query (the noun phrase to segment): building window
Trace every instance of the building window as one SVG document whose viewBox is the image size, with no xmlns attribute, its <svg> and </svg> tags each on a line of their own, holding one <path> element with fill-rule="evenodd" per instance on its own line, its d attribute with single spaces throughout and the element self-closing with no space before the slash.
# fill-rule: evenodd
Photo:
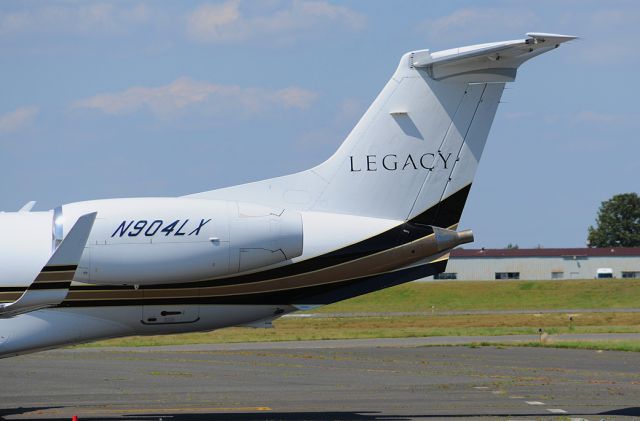
<svg viewBox="0 0 640 421">
<path fill-rule="evenodd" d="M 520 273 L 518 272 L 496 272 L 495 275 L 495 280 L 512 279 L 520 279 Z"/>
<path fill-rule="evenodd" d="M 551 278 L 554 279 L 563 279 L 564 277 L 564 272 L 560 271 L 555 271 L 551 272 Z"/>
<path fill-rule="evenodd" d="M 457 273 L 453 272 L 444 272 L 434 275 L 434 279 L 438 279 L 443 280 L 441 279 L 456 280 L 457 278 Z"/>
<path fill-rule="evenodd" d="M 622 271 L 621 276 L 622 274 L 622 278 L 640 278 L 640 271 Z"/>
</svg>

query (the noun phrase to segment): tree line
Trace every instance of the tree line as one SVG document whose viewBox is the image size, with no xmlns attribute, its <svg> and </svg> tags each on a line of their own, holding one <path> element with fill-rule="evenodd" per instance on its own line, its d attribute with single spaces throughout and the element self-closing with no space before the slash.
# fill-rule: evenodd
<svg viewBox="0 0 640 421">
<path fill-rule="evenodd" d="M 588 243 L 589 247 L 640 247 L 640 196 L 634 192 L 615 195 L 610 199 L 602 202 L 597 215 L 596 221 L 596 225 L 588 227 Z"/>
</svg>

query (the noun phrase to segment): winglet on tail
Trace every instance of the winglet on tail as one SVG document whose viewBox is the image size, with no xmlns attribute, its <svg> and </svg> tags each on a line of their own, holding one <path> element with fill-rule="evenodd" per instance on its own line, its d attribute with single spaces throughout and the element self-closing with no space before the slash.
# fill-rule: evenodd
<svg viewBox="0 0 640 421">
<path fill-rule="evenodd" d="M 33 282 L 22 295 L 19 299 L 14 302 L 6 304 L 0 304 L 0 318 L 8 318 L 20 314 L 60 304 L 66 297 L 95 220 L 97 213 L 85 214 L 79 218 L 63 241 L 53 253 L 49 260 Z"/>
</svg>

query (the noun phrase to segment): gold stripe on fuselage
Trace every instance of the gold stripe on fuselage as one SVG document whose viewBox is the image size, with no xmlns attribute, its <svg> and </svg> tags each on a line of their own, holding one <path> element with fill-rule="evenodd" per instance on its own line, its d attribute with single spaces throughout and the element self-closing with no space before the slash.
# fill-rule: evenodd
<svg viewBox="0 0 640 421">
<path fill-rule="evenodd" d="M 336 265 L 300 274 L 259 281 L 240 284 L 205 287 L 195 287 L 181 288 L 178 283 L 174 288 L 127 290 L 111 290 L 107 288 L 99 290 L 71 290 L 68 295 L 66 301 L 117 300 L 175 299 L 202 298 L 264 293 L 289 290 L 342 282 L 392 271 L 399 268 L 423 259 L 427 256 L 439 255 L 433 262 L 445 260 L 444 256 L 438 254 L 434 240 L 435 235 L 431 234 L 422 238 L 406 244 Z"/>
<path fill-rule="evenodd" d="M 449 253 L 438 253 L 434 233 L 405 244 L 346 262 L 298 274 L 263 280 L 238 284 L 202 287 L 194 286 L 182 287 L 178 284 L 171 288 L 119 289 L 109 289 L 108 285 L 98 289 L 85 290 L 72 288 L 64 301 L 84 302 L 95 301 L 124 301 L 164 299 L 185 299 L 218 297 L 276 292 L 337 283 L 393 271 L 431 256 L 436 257 L 428 263 L 436 263 L 449 259 Z M 39 282 L 60 282 L 57 278 L 42 275 L 62 275 L 67 272 L 74 273 L 75 271 L 42 273 L 38 276 Z M 23 292 L 0 293 L 0 300 L 12 301 L 18 298 Z"/>
</svg>

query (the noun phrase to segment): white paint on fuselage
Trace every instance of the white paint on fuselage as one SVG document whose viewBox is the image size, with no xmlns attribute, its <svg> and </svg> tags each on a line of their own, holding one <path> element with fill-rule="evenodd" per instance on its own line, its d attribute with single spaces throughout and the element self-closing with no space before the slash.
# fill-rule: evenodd
<svg viewBox="0 0 640 421">
<path fill-rule="evenodd" d="M 10 319 L 0 319 L 0 358 L 40 351 L 57 347 L 108 338 L 135 335 L 147 335 L 170 334 L 212 330 L 230 326 L 246 324 L 254 321 L 282 315 L 295 310 L 293 306 L 255 305 L 191 305 L 182 307 L 199 307 L 200 319 L 192 323 L 147 325 L 141 322 L 143 315 L 143 306 L 96 307 L 78 308 L 61 308 L 40 310 L 20 315 Z"/>
<path fill-rule="evenodd" d="M 374 236 L 403 223 L 403 221 L 359 216 L 354 215 L 317 212 L 302 212 L 304 232 L 304 254 L 293 261 L 305 260 L 340 248 Z"/>
<path fill-rule="evenodd" d="M 161 236 L 150 246 L 149 239 L 142 236 L 136 238 L 111 238 L 114 231 L 122 221 L 145 219 L 152 220 L 160 218 L 170 221 L 175 219 L 197 221 L 205 217 L 215 217 L 214 212 L 227 218 L 223 211 L 236 202 L 227 202 L 179 198 L 138 198 L 134 199 L 112 199 L 72 203 L 63 206 L 64 227 L 71 227 L 80 215 L 92 212 L 99 212 L 75 278 L 74 285 L 96 284 L 96 279 L 89 278 L 87 272 L 90 267 L 106 266 L 119 279 L 136 280 L 136 273 L 156 269 L 162 272 L 164 278 L 176 283 L 219 278 L 229 275 L 207 270 L 215 258 L 215 246 L 229 242 L 229 232 L 211 231 L 219 219 L 205 226 L 199 236 L 187 236 L 176 238 Z M 300 212 L 302 218 L 303 252 L 299 257 L 239 273 L 247 274 L 287 265 L 322 255 L 384 232 L 402 223 L 401 221 L 351 215 L 320 212 Z M 5 224 L 5 230 L 13 230 L 14 234 L 8 236 L 13 242 L 1 248 L 6 251 L 2 258 L 3 270 L 0 274 L 0 286 L 25 287 L 31 284 L 51 253 L 51 212 L 16 214 L 15 220 Z M 208 241 L 213 235 L 220 240 L 215 244 Z M 119 272 L 111 270 L 111 266 L 122 267 Z M 104 245 L 112 240 L 115 246 Z M 166 257 L 162 251 L 172 252 Z M 104 262 L 99 261 L 101 257 L 109 259 Z M 133 262 L 124 265 L 127 258 Z M 117 253 L 126 251 L 120 258 Z M 26 262 L 27 257 L 34 261 Z"/>
<path fill-rule="evenodd" d="M 281 306 L 271 305 L 162 305 L 162 309 L 179 311 L 183 314 L 198 314 L 197 320 L 183 323 L 147 323 L 146 316 L 151 306 L 119 306 L 46 309 L 20 315 L 10 319 L 0 319 L 0 357 L 4 357 L 54 348 L 71 344 L 108 338 L 135 335 L 150 335 L 180 333 L 212 330 L 237 325 L 247 324 L 257 320 L 274 318 L 297 309 L 283 302 Z M 304 252 L 302 256 L 272 267 L 285 265 L 312 258 L 373 236 L 397 226 L 401 221 L 316 212 L 303 212 L 304 242 Z M 69 219 L 74 220 L 76 214 L 97 210 L 96 203 L 112 206 L 108 201 L 86 202 L 75 208 L 77 212 L 67 212 Z M 20 285 L 27 286 L 33 279 L 21 279 L 19 283 L 12 280 L 9 285 L 14 286 Z M 185 219 L 191 215 L 185 214 Z"/>
</svg>

